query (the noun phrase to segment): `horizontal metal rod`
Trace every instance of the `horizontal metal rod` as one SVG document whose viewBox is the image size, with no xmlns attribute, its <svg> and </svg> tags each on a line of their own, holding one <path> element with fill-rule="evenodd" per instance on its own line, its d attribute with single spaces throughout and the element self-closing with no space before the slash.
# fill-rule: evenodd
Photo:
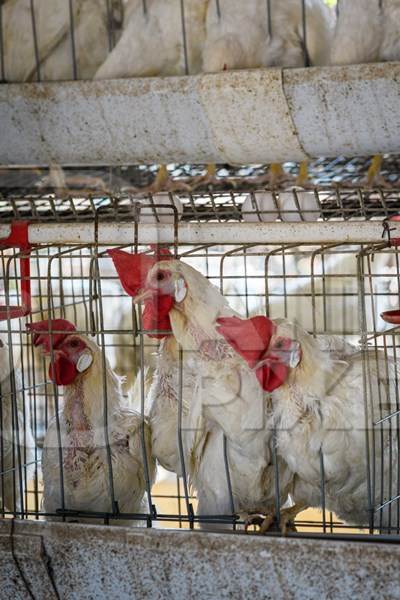
<svg viewBox="0 0 400 600">
<path fill-rule="evenodd" d="M 266 244 L 270 245 L 284 243 L 305 244 L 309 245 L 335 243 L 365 244 L 382 242 L 383 222 L 377 221 L 353 222 L 279 223 L 179 223 L 178 240 L 180 244 L 194 245 L 201 244 Z M 59 224 L 32 224 L 29 229 L 29 241 L 33 244 L 53 244 L 57 245 L 80 244 L 93 244 L 95 240 L 94 225 L 89 223 L 69 224 L 65 223 Z M 102 223 L 98 229 L 99 245 L 121 245 L 134 243 L 134 223 Z M 157 243 L 173 245 L 174 241 L 174 225 L 166 225 L 140 224 L 138 228 L 138 243 L 144 245 Z M 10 232 L 10 225 L 0 225 L 0 239 L 8 236 Z M 400 235 L 400 224 L 393 224 L 392 239 Z"/>
</svg>

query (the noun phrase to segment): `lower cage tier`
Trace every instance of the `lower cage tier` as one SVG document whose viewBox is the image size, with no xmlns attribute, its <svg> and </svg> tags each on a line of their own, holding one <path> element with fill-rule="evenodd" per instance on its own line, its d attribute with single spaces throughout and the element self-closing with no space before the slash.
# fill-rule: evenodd
<svg viewBox="0 0 400 600">
<path fill-rule="evenodd" d="M 158 481 L 153 485 L 151 455 L 143 442 L 149 416 L 149 390 L 156 373 L 166 327 L 147 322 L 144 314 L 122 287 L 107 249 L 123 245 L 125 252 L 149 252 L 147 260 L 153 261 L 148 244 L 158 242 L 169 245 L 170 256 L 163 257 L 195 276 L 200 287 L 192 290 L 194 300 L 214 299 L 224 300 L 243 319 L 265 314 L 272 319 L 286 318 L 319 341 L 333 336 L 340 344 L 332 353 L 356 352 L 359 376 L 357 391 L 349 401 L 357 401 L 360 431 L 356 437 L 362 451 L 355 460 L 366 465 L 363 481 L 369 483 L 359 502 L 368 507 L 368 516 L 356 523 L 336 515 L 329 500 L 329 465 L 317 451 L 318 497 L 312 504 L 315 509 L 297 513 L 295 536 L 310 533 L 345 535 L 372 534 L 378 538 L 388 535 L 397 540 L 400 532 L 399 470 L 398 329 L 400 267 L 397 244 L 398 222 L 371 221 L 360 222 L 183 224 L 165 225 L 122 223 L 31 224 L 27 230 L 28 240 L 18 249 L 4 241 L 1 256 L 3 270 L 0 282 L 0 330 L 2 370 L 2 446 L 1 491 L 3 516 L 36 519 L 40 517 L 115 524 L 138 521 L 148 526 L 242 530 L 246 516 L 237 500 L 235 464 L 229 439 L 216 452 L 215 459 L 222 470 L 220 480 L 225 504 L 205 510 L 199 506 L 186 447 L 192 435 L 186 421 L 199 367 L 191 365 L 193 350 L 183 338 L 174 360 L 174 375 L 169 388 L 175 403 L 169 438 L 178 453 L 173 467 L 159 453 Z M 137 459 L 147 466 L 142 477 L 147 502 L 134 511 L 121 504 L 118 484 L 114 491 L 115 504 L 77 504 L 73 494 L 81 478 L 73 479 L 72 492 L 67 491 L 75 466 L 80 474 L 80 454 L 71 454 L 56 437 L 52 475 L 65 473 L 64 490 L 53 505 L 43 505 L 43 450 L 46 433 L 52 425 L 55 433 L 64 425 L 53 418 L 68 405 L 68 384 L 62 386 L 50 368 L 52 347 L 34 348 L 35 338 L 27 334 L 26 324 L 63 318 L 72 324 L 98 358 L 94 416 L 97 420 L 104 458 L 114 443 L 112 436 L 104 446 L 105 407 L 113 398 L 103 378 L 110 371 L 124 378 L 122 391 L 124 402 L 131 402 L 138 415 Z M 85 429 L 86 418 L 73 412 L 66 433 L 78 417 L 77 427 Z M 282 476 L 278 468 L 271 489 L 277 496 Z M 394 320 L 390 326 L 380 315 L 394 310 Z M 10 234 L 11 225 L 0 226 L 0 235 L 3 240 Z M 122 452 L 124 438 L 117 434 L 116 443 Z M 111 487 L 105 486 L 104 498 L 112 497 Z M 273 506 L 283 507 L 282 497 L 276 497 Z M 256 396 L 252 397 L 251 414 L 255 414 Z M 110 481 L 118 481 L 118 474 L 113 471 Z M 86 356 L 83 371 L 91 367 Z M 45 326 L 44 339 L 52 332 Z M 350 457 L 353 442 L 348 440 Z"/>
</svg>

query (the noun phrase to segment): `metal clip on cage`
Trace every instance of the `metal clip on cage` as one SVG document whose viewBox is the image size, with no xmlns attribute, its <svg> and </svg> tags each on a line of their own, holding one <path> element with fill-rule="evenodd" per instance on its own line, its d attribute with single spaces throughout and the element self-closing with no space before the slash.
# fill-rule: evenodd
<svg viewBox="0 0 400 600">
<path fill-rule="evenodd" d="M 10 235 L 6 238 L 0 240 L 0 249 L 15 248 L 20 250 L 19 256 L 21 285 L 20 292 L 21 304 L 13 306 L 4 305 L 0 307 L 0 321 L 24 317 L 31 313 L 31 292 L 30 269 L 30 251 L 32 246 L 29 242 L 29 223 L 21 221 L 12 223 Z"/>
</svg>

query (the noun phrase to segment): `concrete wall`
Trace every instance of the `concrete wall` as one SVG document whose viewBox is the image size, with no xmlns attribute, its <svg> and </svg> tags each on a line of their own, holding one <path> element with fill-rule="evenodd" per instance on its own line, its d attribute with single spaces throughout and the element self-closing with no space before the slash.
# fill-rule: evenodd
<svg viewBox="0 0 400 600">
<path fill-rule="evenodd" d="M 105 599 L 110 600 L 221 599 L 270 598 L 274 600 L 293 598 L 304 599 L 400 599 L 399 563 L 400 546 L 394 544 L 320 540 L 271 538 L 240 534 L 224 534 L 134 529 L 28 521 L 15 523 L 12 537 L 10 520 L 0 522 L 0 598 L 17 600 L 31 598 L 23 582 L 22 575 L 31 589 L 35 600 L 51 600 L 58 598 L 73 600 Z"/>
</svg>

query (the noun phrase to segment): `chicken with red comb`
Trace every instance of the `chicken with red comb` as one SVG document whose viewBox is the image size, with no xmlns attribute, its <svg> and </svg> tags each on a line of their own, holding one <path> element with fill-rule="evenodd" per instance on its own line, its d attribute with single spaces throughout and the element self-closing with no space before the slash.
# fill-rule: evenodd
<svg viewBox="0 0 400 600">
<path fill-rule="evenodd" d="M 60 510 L 73 511 L 73 520 L 92 523 L 97 521 L 81 513 L 89 512 L 110 515 L 121 512 L 121 519 L 111 519 L 114 524 L 139 524 L 128 516 L 148 512 L 146 488 L 146 471 L 149 475 L 150 485 L 154 479 L 155 465 L 151 455 L 151 444 L 148 424 L 144 422 L 145 448 L 142 448 L 142 417 L 125 404 L 121 389 L 121 383 L 94 340 L 78 333 L 75 325 L 68 321 L 58 319 L 30 324 L 28 328 L 35 346 L 42 348 L 44 355 L 50 357 L 49 376 L 55 385 L 63 387 L 64 402 L 58 416 L 51 421 L 45 436 L 42 460 L 42 467 L 44 484 L 43 509 L 50 517 L 56 518 Z M 147 459 L 147 467 L 143 464 L 145 452 Z M 105 417 L 107 417 L 107 436 L 105 432 Z M 61 438 L 61 450 L 58 444 Z"/>
<path fill-rule="evenodd" d="M 368 527 L 371 518 L 366 443 L 366 421 L 373 429 L 373 423 L 382 418 L 381 410 L 384 405 L 389 415 L 396 412 L 396 362 L 373 348 L 364 355 L 356 348 L 338 336 L 311 336 L 299 326 L 284 320 L 272 321 L 263 315 L 251 319 L 219 318 L 217 330 L 255 372 L 261 388 L 271 393 L 272 422 L 275 429 L 278 455 L 295 474 L 292 496 L 296 504 L 293 514 L 303 506 L 321 507 L 321 481 L 324 481 L 325 507 L 350 524 Z M 390 425 L 381 429 L 382 443 L 375 447 L 375 459 L 385 466 L 376 475 L 374 505 L 382 505 L 382 498 L 390 498 L 398 482 L 396 478 L 398 454 L 390 442 Z M 390 510 L 388 505 L 381 510 L 379 516 L 380 525 L 390 532 Z M 368 390 L 365 385 L 364 360 L 368 365 Z M 365 399 L 373 414 L 365 414 Z M 325 470 L 321 474 L 321 455 Z"/>
<path fill-rule="evenodd" d="M 171 257 L 166 249 L 162 250 L 162 248 L 156 256 L 150 256 L 144 253 L 134 254 L 130 254 L 117 249 L 107 251 L 113 261 L 121 282 L 122 286 L 127 293 L 131 296 L 139 298 L 145 287 L 146 279 L 148 273 L 155 264 L 160 260 L 167 259 Z M 155 291 L 143 295 L 144 308 L 142 319 L 143 329 L 147 331 L 149 336 L 154 338 L 161 339 L 167 335 L 171 328 L 170 320 L 168 315 L 173 303 L 172 297 L 167 294 L 159 294 Z"/>
<path fill-rule="evenodd" d="M 216 331 L 215 326 L 217 317 L 232 317 L 234 313 L 219 290 L 201 274 L 183 261 L 165 257 L 157 261 L 149 260 L 148 255 L 134 254 L 112 250 L 110 253 L 124 288 L 136 302 L 143 302 L 147 311 L 151 312 L 153 323 L 168 319 L 170 333 L 160 333 L 161 340 L 157 366 L 149 396 L 153 453 L 164 468 L 181 475 L 185 469 L 198 497 L 197 513 L 202 527 L 206 528 L 213 515 L 232 516 L 232 512 L 247 515 L 256 511 L 275 512 L 274 471 L 270 446 L 272 432 L 268 424 L 268 406 L 255 374 L 247 364 L 233 352 L 228 343 Z M 290 490 L 292 475 L 285 465 L 279 464 L 282 475 L 280 504 L 284 504 Z M 182 359 L 182 426 L 178 427 L 180 376 L 180 348 Z M 224 436 L 226 436 L 230 471 L 227 475 L 224 457 Z M 182 435 L 183 465 L 179 449 L 178 432 Z M 229 479 L 232 485 L 232 497 L 229 488 Z M 143 323 L 149 322 L 143 314 Z"/>
</svg>

